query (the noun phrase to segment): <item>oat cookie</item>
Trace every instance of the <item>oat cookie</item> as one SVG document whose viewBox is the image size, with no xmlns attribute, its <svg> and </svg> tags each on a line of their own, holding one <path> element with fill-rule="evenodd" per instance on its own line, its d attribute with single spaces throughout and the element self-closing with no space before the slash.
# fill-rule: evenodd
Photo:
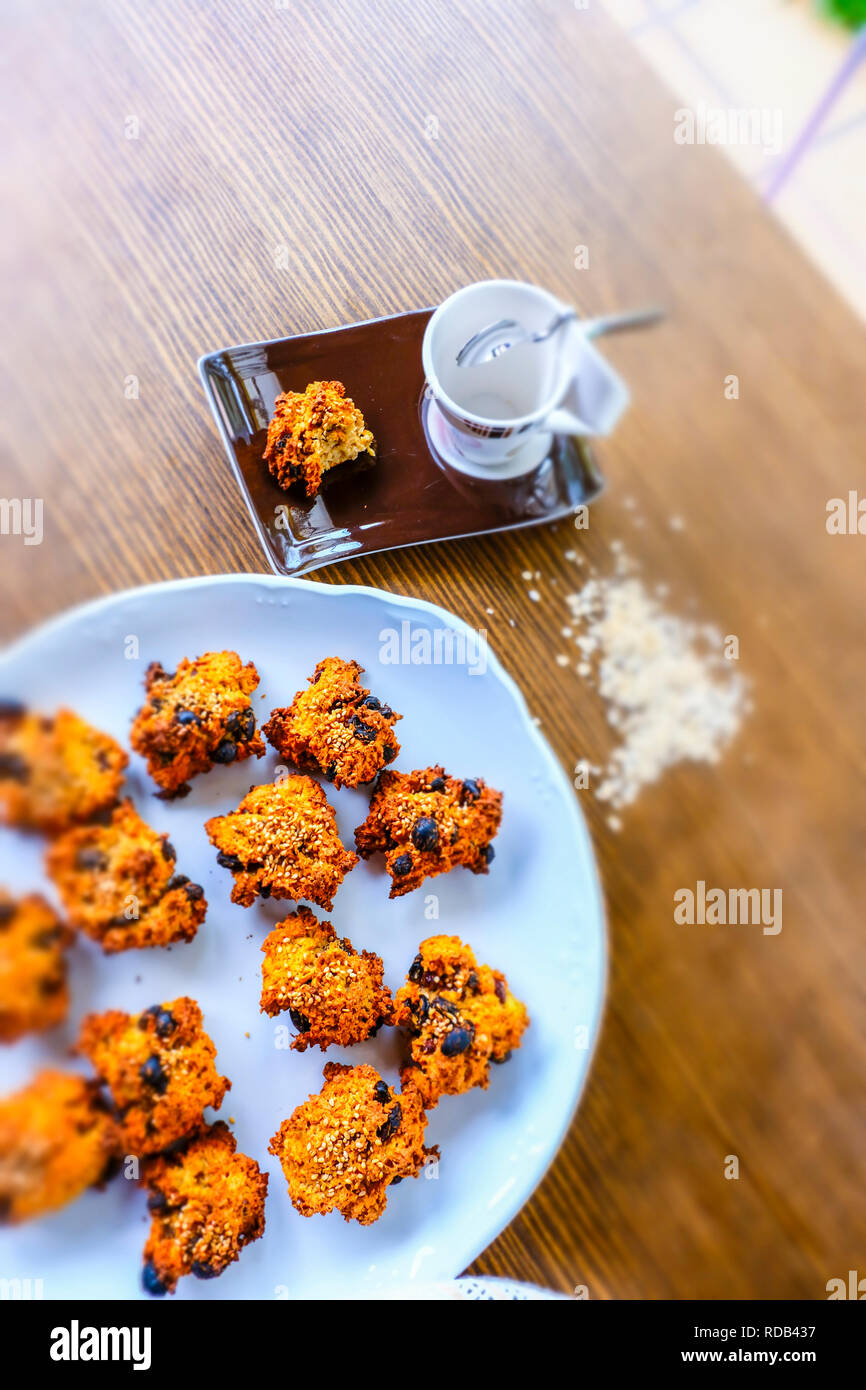
<svg viewBox="0 0 866 1390">
<path fill-rule="evenodd" d="M 78 1075 L 54 1070 L 43 1070 L 25 1088 L 0 1100 L 0 1224 L 13 1224 L 32 1219 L 71 1202 L 91 1186 L 101 1187 L 118 1169 L 121 1136 L 96 1083 Z"/>
<path fill-rule="evenodd" d="M 415 1083 L 426 1109 L 434 1107 L 441 1096 L 461 1093 L 477 1086 L 488 1087 L 490 1064 L 506 1063 L 530 1021 L 525 1006 L 510 993 L 504 974 L 477 963 L 473 951 L 454 936 L 433 936 L 422 943 L 409 971 L 408 981 L 395 998 L 394 1021 L 408 1029 L 411 1039 L 411 1060 L 402 1077 Z"/>
<path fill-rule="evenodd" d="M 128 798 L 115 809 L 108 824 L 96 824 L 67 832 L 51 846 L 46 857 L 47 870 L 62 898 L 70 923 L 99 944 L 106 953 L 192 940 L 208 909 L 202 888 L 175 871 L 175 851 L 165 834 L 154 832 L 140 817 Z"/>
<path fill-rule="evenodd" d="M 203 1280 L 220 1276 L 238 1258 L 245 1247 L 262 1236 L 265 1224 L 264 1208 L 269 1178 L 254 1160 L 237 1151 L 236 1139 L 225 1123 L 215 1122 L 176 1153 L 146 1161 L 142 1180 L 148 1191 L 148 1208 L 152 1216 L 151 1230 L 144 1249 L 143 1286 L 148 1293 L 158 1296 L 174 1292 L 179 1278 L 191 1274 Z"/>
<path fill-rule="evenodd" d="M 60 1024 L 67 1015 L 69 1004 L 65 952 L 75 936 L 59 919 L 53 908 L 39 895 L 29 895 L 15 901 L 0 889 L 0 1042 L 12 1042 L 31 1032 L 40 1032 Z"/>
<path fill-rule="evenodd" d="M 145 677 L 146 701 L 134 719 L 130 736 L 132 748 L 147 760 L 149 773 L 167 798 L 183 795 L 189 790 L 189 779 L 213 767 L 264 755 L 265 747 L 257 731 L 251 699 L 260 679 L 254 663 L 243 664 L 236 651 L 209 652 L 191 661 L 183 658 L 174 672 L 166 672 L 157 661 L 149 666 Z"/>
<path fill-rule="evenodd" d="M 297 1031 L 291 1047 L 299 1052 L 317 1044 L 323 1051 L 332 1045 L 349 1046 L 370 1038 L 390 1015 L 392 1003 L 390 992 L 383 984 L 383 965 L 380 957 L 367 951 L 357 952 L 348 939 L 339 937 L 330 922 L 319 922 L 309 908 L 302 906 L 271 931 L 261 947 L 265 957 L 262 966 L 263 987 L 261 999 L 262 1011 L 273 1017 L 287 1010 Z"/>
<path fill-rule="evenodd" d="M 277 396 L 273 416 L 269 424 L 264 458 L 271 474 L 281 488 L 286 489 L 298 482 L 309 498 L 318 494 L 323 474 L 328 470 L 365 452 L 375 456 L 375 442 L 361 412 L 345 394 L 345 387 L 340 381 L 312 381 L 302 393 L 290 391 Z"/>
<path fill-rule="evenodd" d="M 340 1211 L 346 1220 L 356 1220 L 362 1225 L 372 1224 L 385 1211 L 388 1185 L 416 1175 L 437 1150 L 424 1148 L 423 1140 L 426 1118 L 417 1092 L 411 1085 L 399 1093 L 385 1083 L 372 1065 L 352 1067 L 329 1062 L 324 1069 L 325 1083 L 320 1093 L 298 1106 L 272 1139 L 268 1150 L 280 1160 L 294 1207 L 304 1216 Z"/>
<path fill-rule="evenodd" d="M 116 803 L 129 757 L 111 737 L 95 729 L 70 710 L 61 709 L 52 717 L 30 713 L 12 701 L 0 701 L 0 821 L 8 825 L 55 835 L 100 813 Z"/>
<path fill-rule="evenodd" d="M 439 766 L 407 773 L 385 770 L 380 776 L 373 793 L 367 820 L 355 831 L 356 848 L 363 859 L 382 851 L 392 884 L 389 896 L 394 899 L 419 887 L 424 880 L 446 872 L 458 865 L 485 875 L 495 855 L 491 841 L 499 829 L 503 794 L 488 787 L 482 778 L 463 780 L 449 776 Z"/>
<path fill-rule="evenodd" d="M 204 1107 L 219 1108 L 231 1082 L 215 1070 L 216 1048 L 202 1026 L 202 1012 L 195 1001 L 185 996 L 168 1003 L 155 1004 L 137 1016 L 115 1010 L 89 1015 L 83 1020 L 78 1050 L 89 1058 L 98 1076 L 107 1085 L 119 1117 L 126 1152 L 139 1156 L 158 1154 L 205 1128 Z"/>
<path fill-rule="evenodd" d="M 308 900 L 330 911 L 333 898 L 344 877 L 358 861 L 356 854 L 345 850 L 338 836 L 335 815 L 320 785 L 308 776 L 290 775 L 277 782 L 252 788 L 235 811 L 209 820 L 205 827 L 212 844 L 218 849 L 217 861 L 234 875 L 231 901 L 250 907 L 257 897 L 281 899 Z"/>
<path fill-rule="evenodd" d="M 268 742 L 282 755 L 302 771 L 321 774 L 338 788 L 344 785 L 354 787 L 371 782 L 383 767 L 394 760 L 401 749 L 392 727 L 401 717 L 359 682 L 364 669 L 356 662 L 330 657 L 318 663 L 307 689 L 297 692 L 290 707 L 274 709 L 263 730 Z"/>
</svg>

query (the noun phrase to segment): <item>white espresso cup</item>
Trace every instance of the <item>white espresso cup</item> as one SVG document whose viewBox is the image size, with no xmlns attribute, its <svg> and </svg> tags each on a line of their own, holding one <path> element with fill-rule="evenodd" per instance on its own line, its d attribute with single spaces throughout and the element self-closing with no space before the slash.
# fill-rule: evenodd
<svg viewBox="0 0 866 1390">
<path fill-rule="evenodd" d="M 580 320 L 572 319 L 541 343 L 519 342 L 489 362 L 457 366 L 457 354 L 477 334 L 502 320 L 513 320 L 518 326 L 512 334 L 544 332 L 567 307 L 546 290 L 530 284 L 506 279 L 474 283 L 448 297 L 431 316 L 423 338 L 422 358 L 431 404 L 438 416 L 433 434 L 439 447 L 451 461 L 474 472 L 491 469 L 515 471 L 534 466 L 546 456 L 554 434 L 594 436 L 610 434 L 629 401 L 627 387 L 581 330 Z"/>
</svg>

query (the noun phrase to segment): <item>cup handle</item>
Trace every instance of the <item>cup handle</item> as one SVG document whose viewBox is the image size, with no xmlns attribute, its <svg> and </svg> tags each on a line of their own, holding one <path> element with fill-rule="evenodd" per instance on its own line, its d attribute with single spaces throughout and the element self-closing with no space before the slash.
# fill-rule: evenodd
<svg viewBox="0 0 866 1390">
<path fill-rule="evenodd" d="M 560 408 L 556 408 L 546 418 L 544 422 L 544 428 L 557 434 L 588 437 L 591 433 L 590 426 L 570 411 Z"/>
</svg>

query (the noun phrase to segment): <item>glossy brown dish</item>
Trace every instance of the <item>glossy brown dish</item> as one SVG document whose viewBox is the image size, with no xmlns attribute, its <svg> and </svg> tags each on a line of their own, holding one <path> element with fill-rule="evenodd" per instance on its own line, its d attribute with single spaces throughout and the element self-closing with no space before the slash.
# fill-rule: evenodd
<svg viewBox="0 0 866 1390">
<path fill-rule="evenodd" d="M 533 474 L 507 482 L 481 481 L 455 472 L 435 456 L 427 442 L 422 415 L 424 381 L 420 348 L 431 308 L 321 332 L 227 348 L 199 359 L 201 378 L 234 471 L 274 571 L 297 575 L 341 559 L 409 545 L 524 527 L 563 517 L 598 494 L 603 484 L 591 452 L 582 441 L 556 439 L 551 455 Z M 361 410 L 376 441 L 376 459 L 365 453 L 325 474 L 319 495 L 308 499 L 299 485 L 286 491 L 277 486 L 262 456 L 277 394 L 288 391 L 303 392 L 310 381 L 338 377 Z"/>
</svg>

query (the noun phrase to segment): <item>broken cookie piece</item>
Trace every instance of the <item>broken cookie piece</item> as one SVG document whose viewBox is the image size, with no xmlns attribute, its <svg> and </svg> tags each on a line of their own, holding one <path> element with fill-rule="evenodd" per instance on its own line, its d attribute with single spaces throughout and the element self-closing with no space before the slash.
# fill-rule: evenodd
<svg viewBox="0 0 866 1390">
<path fill-rule="evenodd" d="M 320 785 L 309 776 L 289 775 L 274 783 L 253 788 L 240 803 L 236 811 L 210 819 L 205 827 L 212 844 L 218 849 L 217 861 L 234 875 L 231 901 L 250 907 L 257 897 L 311 901 L 328 910 L 345 874 L 358 863 L 357 855 L 344 849 L 338 835 L 335 815 Z"/>
<path fill-rule="evenodd" d="M 33 714 L 11 701 L 0 701 L 0 819 L 9 826 L 55 835 L 104 811 L 116 802 L 129 757 L 111 737 L 94 728 L 69 709 L 61 709 L 52 717 Z"/>
<path fill-rule="evenodd" d="M 338 788 L 344 785 L 354 787 L 371 782 L 382 768 L 394 760 L 401 749 L 392 727 L 401 717 L 359 682 L 364 669 L 356 662 L 330 657 L 318 663 L 306 689 L 297 693 L 289 707 L 274 709 L 263 729 L 266 738 L 275 749 L 302 771 L 319 773 Z"/>
<path fill-rule="evenodd" d="M 345 394 L 345 387 L 340 381 L 312 381 L 302 393 L 290 391 L 277 396 L 269 425 L 264 459 L 272 476 L 281 488 L 287 489 L 296 483 L 303 487 L 308 498 L 318 494 L 323 474 L 330 469 L 363 453 L 375 454 L 375 442 L 361 412 Z"/>
<path fill-rule="evenodd" d="M 175 851 L 165 834 L 157 834 L 141 818 L 128 798 L 115 809 L 108 825 L 93 825 L 69 831 L 51 846 L 46 857 L 47 870 L 59 892 L 71 924 L 99 944 L 106 953 L 192 940 L 205 917 L 207 905 L 202 888 L 175 871 Z"/>
<path fill-rule="evenodd" d="M 142 1180 L 148 1191 L 148 1207 L 153 1219 L 145 1247 L 142 1280 L 145 1291 L 156 1296 L 174 1292 L 179 1279 L 190 1274 L 202 1280 L 218 1277 L 238 1258 L 245 1247 L 262 1236 L 265 1225 L 264 1207 L 269 1177 L 252 1158 L 238 1152 L 235 1137 L 223 1122 L 214 1123 L 176 1153 L 146 1161 Z"/>
<path fill-rule="evenodd" d="M 202 1026 L 202 1013 L 196 1001 L 184 996 L 167 1003 L 155 1004 L 137 1016 L 114 1010 L 84 1018 L 77 1049 L 90 1060 L 98 1076 L 108 1086 L 118 1115 L 127 1152 L 139 1156 L 156 1154 L 203 1130 L 205 1106 L 219 1107 L 232 1082 L 215 1071 L 216 1048 Z"/>
<path fill-rule="evenodd" d="M 251 698 L 260 680 L 254 663 L 243 664 L 236 651 L 208 652 L 194 660 L 182 659 L 174 672 L 166 672 L 157 661 L 149 666 L 145 678 L 146 700 L 133 721 L 130 737 L 132 748 L 147 760 L 148 771 L 166 798 L 183 795 L 189 790 L 188 780 L 215 767 L 264 755 L 264 744 L 257 731 Z"/>
<path fill-rule="evenodd" d="M 262 966 L 263 989 L 261 999 L 262 1011 L 273 1017 L 286 1010 L 298 1032 L 291 1045 L 298 1052 L 317 1044 L 323 1051 L 332 1045 L 350 1046 L 370 1038 L 390 1015 L 391 993 L 383 984 L 383 962 L 378 956 L 365 950 L 359 954 L 348 939 L 339 937 L 330 922 L 319 922 L 309 908 L 302 906 L 271 931 L 261 947 L 265 957 Z"/>
<path fill-rule="evenodd" d="M 424 880 L 462 866 L 477 874 L 486 874 L 494 856 L 492 842 L 501 821 L 502 794 L 488 787 L 481 778 L 463 780 L 446 775 L 442 766 L 406 773 L 389 770 L 382 772 L 374 790 L 367 819 L 355 832 L 356 848 L 363 859 L 381 851 L 385 856 L 385 864 L 392 880 L 390 899 L 417 889 Z"/>
</svg>

